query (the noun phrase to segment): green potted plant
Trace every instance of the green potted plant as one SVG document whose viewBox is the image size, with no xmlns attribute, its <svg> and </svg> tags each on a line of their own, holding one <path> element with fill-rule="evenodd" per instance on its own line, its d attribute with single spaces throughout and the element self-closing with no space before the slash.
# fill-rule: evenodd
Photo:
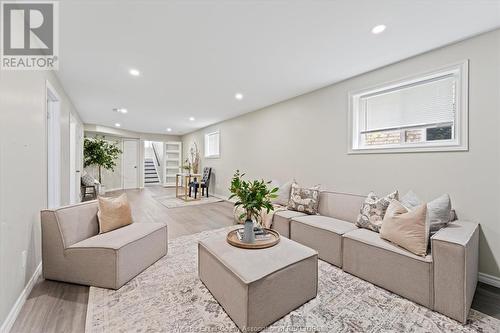
<svg viewBox="0 0 500 333">
<path fill-rule="evenodd" d="M 119 156 L 122 152 L 117 146 L 116 144 L 107 141 L 99 137 L 91 138 L 86 137 L 84 140 L 84 167 L 92 166 L 96 166 L 98 169 L 98 180 L 101 185 L 102 183 L 102 174 L 101 169 L 104 168 L 104 169 L 114 171 L 114 167 L 116 166 L 116 161 Z"/>
<path fill-rule="evenodd" d="M 262 180 L 246 181 L 242 179 L 245 174 L 241 174 L 237 169 L 231 181 L 230 189 L 231 195 L 228 199 L 236 198 L 235 207 L 241 207 L 246 211 L 240 215 L 240 219 L 245 217 L 244 234 L 243 241 L 247 243 L 251 243 L 255 241 L 253 217 L 259 222 L 260 214 L 264 208 L 268 214 L 274 208 L 270 199 L 277 198 L 278 187 L 272 188 L 268 187 L 269 182 Z"/>
</svg>

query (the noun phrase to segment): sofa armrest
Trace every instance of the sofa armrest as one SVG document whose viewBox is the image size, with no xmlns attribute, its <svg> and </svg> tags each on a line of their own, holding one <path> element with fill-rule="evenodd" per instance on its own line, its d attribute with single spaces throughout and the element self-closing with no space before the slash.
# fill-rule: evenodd
<svg viewBox="0 0 500 333">
<path fill-rule="evenodd" d="M 477 284 L 478 272 L 479 230 L 479 224 L 474 222 L 464 221 L 456 221 L 443 228 L 431 237 L 431 242 L 434 271 L 434 310 L 465 324 L 466 322 Z"/>
</svg>

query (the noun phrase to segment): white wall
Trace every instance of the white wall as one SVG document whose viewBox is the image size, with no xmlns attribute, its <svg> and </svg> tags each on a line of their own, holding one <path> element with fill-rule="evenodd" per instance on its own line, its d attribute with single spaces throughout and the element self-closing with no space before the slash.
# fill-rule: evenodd
<svg viewBox="0 0 500 333">
<path fill-rule="evenodd" d="M 47 206 L 46 108 L 46 80 L 49 80 L 61 99 L 61 196 L 62 204 L 69 204 L 70 151 L 69 140 L 70 112 L 80 122 L 78 114 L 53 73 L 44 71 L 0 71 L 0 323 L 4 322 L 9 312 L 41 261 L 40 230 L 40 210 Z M 22 251 L 27 252 L 27 266 L 22 268 Z"/>
<path fill-rule="evenodd" d="M 500 198 L 500 134 L 500 29 L 492 32 L 403 61 L 227 121 L 209 127 L 184 136 L 183 140 L 185 156 L 194 139 L 203 151 L 203 134 L 219 129 L 221 138 L 221 159 L 202 159 L 202 166 L 212 166 L 214 174 L 213 192 L 222 195 L 228 195 L 229 180 L 237 168 L 246 172 L 249 178 L 276 179 L 283 182 L 295 178 L 304 185 L 322 184 L 324 188 L 353 193 L 368 193 L 371 189 L 383 195 L 397 188 L 402 194 L 413 188 L 424 200 L 430 200 L 445 192 L 449 192 L 460 219 L 471 219 L 481 223 L 480 256 L 480 271 L 500 278 L 500 212 L 498 205 Z M 470 59 L 469 116 L 469 134 L 470 150 L 466 152 L 412 153 L 391 154 L 347 155 L 347 138 L 348 92 L 426 71 L 465 59 Z"/>
</svg>

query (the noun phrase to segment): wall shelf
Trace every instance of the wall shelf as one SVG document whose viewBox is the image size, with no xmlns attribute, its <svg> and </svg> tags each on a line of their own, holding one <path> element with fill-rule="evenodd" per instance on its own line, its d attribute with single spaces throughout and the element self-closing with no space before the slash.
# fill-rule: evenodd
<svg viewBox="0 0 500 333">
<path fill-rule="evenodd" d="M 182 165 L 182 142 L 165 142 L 165 168 L 164 172 L 165 172 L 164 186 L 169 186 L 167 187 L 175 186 L 176 178 L 176 174 L 180 173 Z"/>
</svg>

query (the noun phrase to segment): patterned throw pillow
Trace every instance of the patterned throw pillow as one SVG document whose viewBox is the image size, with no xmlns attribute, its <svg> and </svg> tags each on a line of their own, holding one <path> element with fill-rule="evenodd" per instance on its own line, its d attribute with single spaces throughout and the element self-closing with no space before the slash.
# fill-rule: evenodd
<svg viewBox="0 0 500 333">
<path fill-rule="evenodd" d="M 291 191 L 290 198 L 287 208 L 290 210 L 301 212 L 312 215 L 317 214 L 319 203 L 319 185 L 311 188 L 303 188 L 299 187 L 297 183 L 293 183 L 291 187 Z"/>
<path fill-rule="evenodd" d="M 385 213 L 392 199 L 398 200 L 398 192 L 397 190 L 392 193 L 384 197 L 380 198 L 376 196 L 374 192 L 370 192 L 361 207 L 356 223 L 357 227 L 369 229 L 376 232 L 379 232 Z"/>
<path fill-rule="evenodd" d="M 94 186 L 95 184 L 95 179 L 93 177 L 86 173 L 81 177 L 81 181 L 83 185 L 88 186 Z"/>
</svg>

